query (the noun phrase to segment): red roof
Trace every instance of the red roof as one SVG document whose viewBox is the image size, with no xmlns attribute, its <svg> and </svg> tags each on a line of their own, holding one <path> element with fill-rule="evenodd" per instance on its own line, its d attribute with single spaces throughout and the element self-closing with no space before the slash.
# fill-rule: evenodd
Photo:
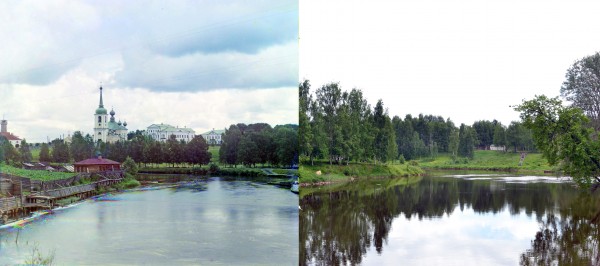
<svg viewBox="0 0 600 266">
<path fill-rule="evenodd" d="M 120 163 L 108 159 L 100 158 L 102 159 L 94 158 L 90 158 L 92 159 L 87 159 L 73 164 L 76 165 L 120 165 Z"/>
<path fill-rule="evenodd" d="M 6 139 L 10 141 L 11 140 L 21 140 L 21 139 L 14 135 L 9 132 L 0 132 L 0 135 L 4 136 Z"/>
</svg>

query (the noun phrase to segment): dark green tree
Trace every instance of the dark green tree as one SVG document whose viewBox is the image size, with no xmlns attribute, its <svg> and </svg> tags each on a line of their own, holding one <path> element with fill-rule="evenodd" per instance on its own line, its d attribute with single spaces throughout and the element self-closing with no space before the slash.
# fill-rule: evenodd
<svg viewBox="0 0 600 266">
<path fill-rule="evenodd" d="M 246 166 L 254 166 L 258 161 L 258 147 L 254 141 L 248 136 L 242 136 L 242 137 L 238 144 L 237 155 L 237 163 L 242 164 Z"/>
<path fill-rule="evenodd" d="M 278 164 L 285 166 L 291 166 L 298 163 L 298 132 L 292 128 L 283 126 L 276 126 L 274 129 L 274 140 L 276 144 L 276 152 L 277 156 Z"/>
<path fill-rule="evenodd" d="M 200 135 L 196 135 L 185 147 L 186 160 L 193 165 L 197 164 L 201 165 L 210 163 L 211 155 L 208 149 L 208 145 L 205 139 Z"/>
<path fill-rule="evenodd" d="M 24 163 L 25 162 L 31 162 L 33 157 L 31 152 L 30 149 L 30 145 L 27 143 L 25 139 L 22 139 L 19 147 L 20 161 L 20 162 Z"/>
<path fill-rule="evenodd" d="M 93 151 L 94 153 L 94 145 L 93 140 L 89 134 L 85 138 L 80 131 L 75 131 L 72 137 L 72 140 L 70 144 L 70 153 L 74 161 L 81 161 L 90 158 L 94 156 Z"/>
<path fill-rule="evenodd" d="M 61 139 L 56 139 L 52 141 L 52 151 L 51 153 L 52 157 L 52 161 L 56 163 L 66 163 L 70 162 L 70 157 L 69 148 L 67 144 Z"/>
<path fill-rule="evenodd" d="M 39 157 L 39 161 L 42 162 L 49 162 L 53 159 L 51 159 L 49 147 L 47 143 L 42 143 L 41 145 Z"/>
<path fill-rule="evenodd" d="M 461 124 L 459 131 L 459 136 L 458 155 L 464 157 L 472 159 L 474 158 L 474 148 L 476 144 L 476 132 L 472 127 Z"/>
<path fill-rule="evenodd" d="M 219 150 L 219 162 L 235 166 L 238 161 L 237 158 L 237 153 L 238 145 L 241 139 L 242 135 L 241 131 L 237 125 L 231 125 L 225 132 L 222 138 L 222 144 Z"/>
</svg>

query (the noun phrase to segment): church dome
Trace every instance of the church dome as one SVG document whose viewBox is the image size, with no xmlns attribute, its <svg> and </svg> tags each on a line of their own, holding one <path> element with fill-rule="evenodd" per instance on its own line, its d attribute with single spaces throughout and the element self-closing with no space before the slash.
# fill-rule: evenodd
<svg viewBox="0 0 600 266">
<path fill-rule="evenodd" d="M 107 110 L 103 107 L 99 107 L 98 109 L 97 107 L 95 114 L 107 114 Z"/>
<path fill-rule="evenodd" d="M 127 126 L 127 122 L 125 121 L 124 120 L 123 126 L 127 127 L 125 126 Z"/>
<path fill-rule="evenodd" d="M 110 115 L 112 116 L 116 115 L 115 114 L 114 110 L 111 110 Z"/>
</svg>

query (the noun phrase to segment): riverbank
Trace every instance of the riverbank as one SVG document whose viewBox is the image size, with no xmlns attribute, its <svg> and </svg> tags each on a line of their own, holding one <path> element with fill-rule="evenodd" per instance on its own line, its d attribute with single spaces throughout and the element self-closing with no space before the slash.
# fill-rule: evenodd
<svg viewBox="0 0 600 266">
<path fill-rule="evenodd" d="M 404 177 L 417 176 L 424 174 L 424 172 L 419 166 L 413 165 L 407 163 L 403 164 L 380 164 L 358 163 L 351 163 L 348 165 L 339 165 L 335 164 L 331 165 L 325 162 L 315 162 L 315 165 L 301 164 L 299 170 L 300 182 L 303 186 L 310 185 L 322 185 L 348 181 L 358 178 Z"/>
<path fill-rule="evenodd" d="M 523 161 L 522 165 L 519 165 L 521 158 L 521 153 L 506 152 L 485 150 L 476 150 L 473 159 L 459 158 L 455 160 L 448 154 L 441 154 L 434 159 L 430 158 L 417 159 L 418 165 L 425 169 L 448 170 L 475 170 L 498 171 L 503 171 L 533 174 L 549 174 L 556 173 L 557 169 L 549 165 L 546 159 L 539 153 L 527 153 Z"/>
</svg>

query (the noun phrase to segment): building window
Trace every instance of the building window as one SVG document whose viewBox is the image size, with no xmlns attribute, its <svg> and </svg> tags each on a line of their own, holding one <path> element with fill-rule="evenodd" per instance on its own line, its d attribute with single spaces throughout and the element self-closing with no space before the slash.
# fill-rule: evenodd
<svg viewBox="0 0 600 266">
<path fill-rule="evenodd" d="M 101 120 L 101 116 L 98 116 L 98 121 L 100 124 Z"/>
</svg>

